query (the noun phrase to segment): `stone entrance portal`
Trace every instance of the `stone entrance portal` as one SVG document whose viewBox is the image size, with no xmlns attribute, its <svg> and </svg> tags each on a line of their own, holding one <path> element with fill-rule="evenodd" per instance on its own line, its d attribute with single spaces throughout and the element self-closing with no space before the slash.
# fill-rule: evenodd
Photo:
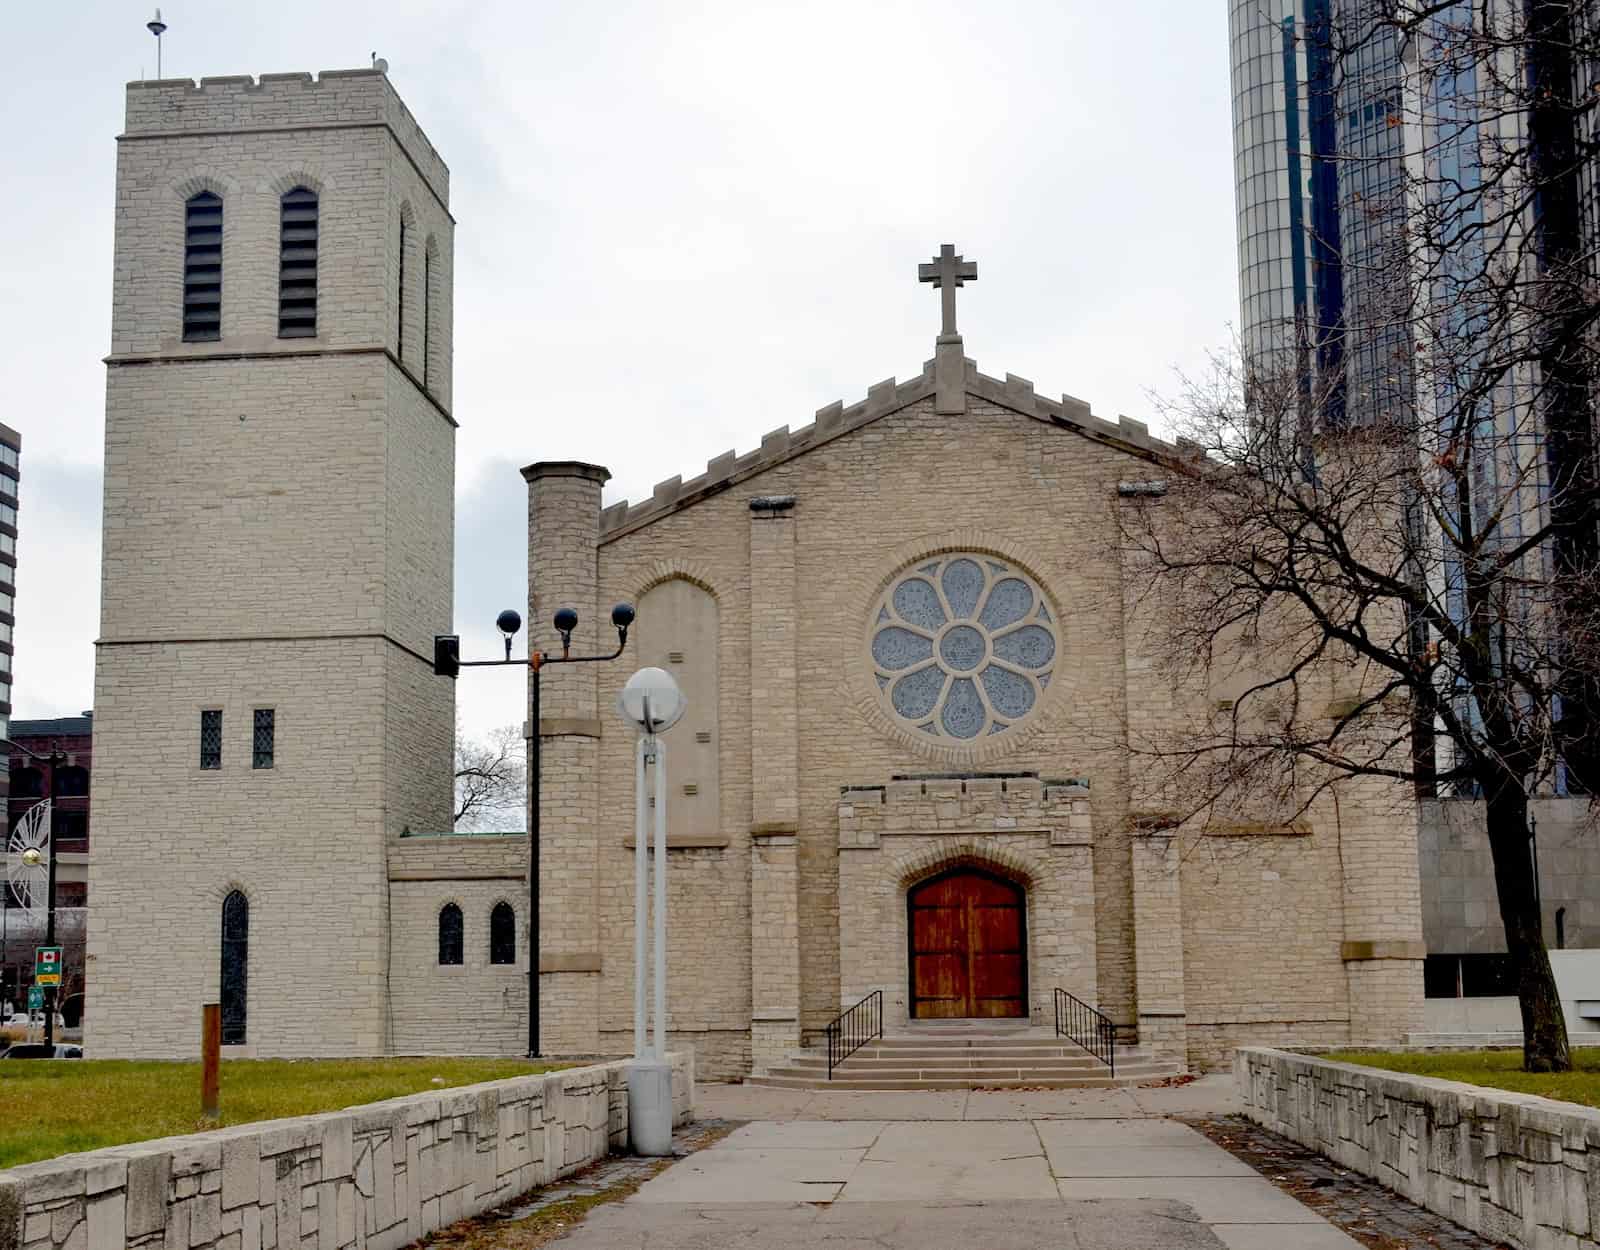
<svg viewBox="0 0 1600 1250">
<path fill-rule="evenodd" d="M 907 895 L 910 942 L 910 1015 L 914 1019 L 1026 1017 L 1027 1011 L 1027 970 L 1024 891 L 1015 884 L 973 867 L 946 872 L 911 889 Z"/>
<path fill-rule="evenodd" d="M 1019 777 L 932 777 L 845 788 L 838 808 L 840 1009 L 848 1008 L 873 991 L 883 992 L 885 1025 L 892 1028 L 920 1018 L 1024 1018 L 1043 1025 L 1049 1017 L 1052 989 L 1058 985 L 1089 1003 L 1097 999 L 1094 857 L 1089 792 L 1083 785 Z"/>
</svg>

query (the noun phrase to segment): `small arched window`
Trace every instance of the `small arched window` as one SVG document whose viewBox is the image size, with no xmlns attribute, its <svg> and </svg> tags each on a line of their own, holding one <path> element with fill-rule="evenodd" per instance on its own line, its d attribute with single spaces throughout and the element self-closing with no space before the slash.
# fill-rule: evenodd
<svg viewBox="0 0 1600 1250">
<path fill-rule="evenodd" d="M 316 193 L 301 185 L 282 195 L 281 204 L 279 337 L 310 337 L 316 335 L 319 201 Z"/>
<path fill-rule="evenodd" d="M 516 958 L 515 921 L 514 910 L 509 903 L 502 901 L 495 905 L 490 914 L 490 963 L 496 965 L 514 965 Z"/>
<path fill-rule="evenodd" d="M 67 766 L 56 771 L 54 775 L 54 794 L 58 797 L 81 797 L 89 794 L 90 777 L 88 771 L 80 766 Z"/>
<path fill-rule="evenodd" d="M 27 767 L 11 771 L 9 793 L 12 798 L 41 797 L 43 792 L 42 785 L 42 773 L 36 768 Z"/>
<path fill-rule="evenodd" d="M 221 197 L 207 190 L 190 197 L 186 203 L 185 222 L 183 341 L 219 341 L 222 273 L 223 205 Z"/>
<path fill-rule="evenodd" d="M 1555 911 L 1556 946 L 1558 950 L 1564 950 L 1566 945 L 1566 908 L 1562 907 Z"/>
<path fill-rule="evenodd" d="M 222 1045 L 245 1044 L 247 1029 L 247 985 L 249 906 L 247 897 L 237 889 L 227 895 L 222 906 L 220 1000 Z"/>
<path fill-rule="evenodd" d="M 438 963 L 443 966 L 458 966 L 463 964 L 463 941 L 464 927 L 462 910 L 457 904 L 449 903 L 440 910 L 438 925 Z"/>
</svg>

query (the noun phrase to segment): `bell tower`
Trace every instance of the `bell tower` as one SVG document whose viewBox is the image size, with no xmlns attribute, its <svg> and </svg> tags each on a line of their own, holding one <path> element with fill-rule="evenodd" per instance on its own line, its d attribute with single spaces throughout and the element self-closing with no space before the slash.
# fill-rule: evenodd
<svg viewBox="0 0 1600 1250">
<path fill-rule="evenodd" d="M 98 1056 L 192 1054 L 198 1047 L 201 1004 L 222 1001 L 225 1038 L 239 1055 L 351 1055 L 389 1050 L 387 846 L 404 829 L 450 828 L 453 688 L 431 676 L 431 637 L 451 624 L 453 567 L 452 255 L 448 170 L 381 70 L 133 82 L 118 146 L 112 334 L 107 377 L 102 615 L 96 667 L 95 847 L 91 871 L 86 1040 Z"/>
</svg>

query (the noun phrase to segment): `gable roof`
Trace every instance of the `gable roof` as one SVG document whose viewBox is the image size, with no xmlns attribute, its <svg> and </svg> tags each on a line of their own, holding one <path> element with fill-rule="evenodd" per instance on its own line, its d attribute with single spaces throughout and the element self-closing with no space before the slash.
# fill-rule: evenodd
<svg viewBox="0 0 1600 1250">
<path fill-rule="evenodd" d="M 634 504 L 624 500 L 603 509 L 599 521 L 599 540 L 602 545 L 883 418 L 936 395 L 935 360 L 926 362 L 920 375 L 900 383 L 892 376 L 868 388 L 866 398 L 848 407 L 840 400 L 816 411 L 814 422 L 792 432 L 787 424 L 764 435 L 758 448 L 739 457 L 732 449 L 712 459 L 701 474 L 686 482 L 679 475 L 656 484 L 650 497 Z M 1064 393 L 1058 401 L 1037 394 L 1031 380 L 1008 373 L 1003 381 L 980 373 L 973 359 L 964 357 L 966 394 L 1115 448 L 1151 463 L 1183 454 L 1183 449 L 1153 437 L 1145 424 L 1122 415 L 1114 424 L 1092 414 L 1088 403 Z"/>
</svg>

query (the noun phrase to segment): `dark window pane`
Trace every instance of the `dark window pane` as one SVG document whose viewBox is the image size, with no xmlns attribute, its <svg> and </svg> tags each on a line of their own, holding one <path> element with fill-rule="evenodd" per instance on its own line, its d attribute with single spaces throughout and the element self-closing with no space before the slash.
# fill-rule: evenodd
<svg viewBox="0 0 1600 1250">
<path fill-rule="evenodd" d="M 271 769 L 274 765 L 275 733 L 275 709 L 255 709 L 253 727 L 253 749 L 252 766 L 257 769 Z"/>
<path fill-rule="evenodd" d="M 55 771 L 53 790 L 55 797 L 81 797 L 89 794 L 89 772 L 80 766 L 68 766 Z"/>
<path fill-rule="evenodd" d="M 213 341 L 220 338 L 222 239 L 222 200 L 212 192 L 201 192 L 186 202 L 183 325 L 183 341 Z"/>
<path fill-rule="evenodd" d="M 232 891 L 224 900 L 222 911 L 221 942 L 221 1040 L 224 1045 L 243 1044 L 246 1040 L 249 904 L 245 896 L 239 891 Z"/>
<path fill-rule="evenodd" d="M 222 710 L 202 710 L 201 715 L 200 754 L 200 768 L 205 769 L 220 769 L 222 746 Z"/>
<path fill-rule="evenodd" d="M 438 961 L 440 965 L 463 965 L 464 935 L 463 915 L 460 906 L 452 903 L 445 906 L 439 914 L 439 956 Z"/>
<path fill-rule="evenodd" d="M 515 963 L 516 951 L 514 910 L 507 902 L 499 902 L 492 910 L 490 920 L 490 964 L 508 965 Z"/>
</svg>

